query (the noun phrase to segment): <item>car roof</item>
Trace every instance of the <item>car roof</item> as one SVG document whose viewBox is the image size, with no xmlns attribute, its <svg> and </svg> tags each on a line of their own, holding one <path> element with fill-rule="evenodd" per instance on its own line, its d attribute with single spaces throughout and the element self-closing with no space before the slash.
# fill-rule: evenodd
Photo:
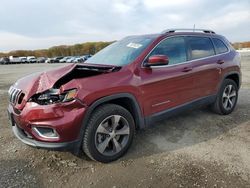
<svg viewBox="0 0 250 188">
<path fill-rule="evenodd" d="M 183 35 L 192 36 L 215 37 L 223 39 L 225 38 L 224 36 L 216 34 L 214 31 L 207 29 L 167 29 L 169 30 L 165 30 L 160 33 L 164 36 L 168 35 L 167 36 Z"/>
<path fill-rule="evenodd" d="M 136 38 L 140 37 L 145 38 L 155 38 L 155 39 L 168 36 L 187 36 L 185 35 L 192 36 L 214 37 L 221 38 L 225 38 L 222 36 L 217 34 L 213 31 L 208 29 L 170 29 L 166 30 L 162 31 L 164 32 L 153 34 L 135 35 L 129 36 L 124 38 L 131 38 L 135 37 Z"/>
<path fill-rule="evenodd" d="M 223 36 L 213 33 L 209 33 L 193 32 L 176 32 L 172 33 L 165 33 L 161 35 L 164 36 L 178 36 L 182 35 L 193 36 L 199 36 L 214 37 L 221 37 Z"/>
</svg>

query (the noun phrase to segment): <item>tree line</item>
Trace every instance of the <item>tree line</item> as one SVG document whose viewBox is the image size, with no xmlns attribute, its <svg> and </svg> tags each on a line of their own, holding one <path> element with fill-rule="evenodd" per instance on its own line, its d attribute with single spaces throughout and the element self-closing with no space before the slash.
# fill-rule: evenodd
<svg viewBox="0 0 250 188">
<path fill-rule="evenodd" d="M 55 46 L 48 49 L 30 50 L 19 50 L 13 51 L 6 53 L 0 53 L 0 57 L 18 56 L 19 57 L 26 56 L 45 57 L 67 56 L 74 56 L 81 55 L 92 54 L 92 55 L 114 42 L 114 41 L 110 42 L 89 42 L 78 44 L 73 45 L 69 46 L 67 45 Z"/>
<path fill-rule="evenodd" d="M 19 50 L 13 51 L 6 53 L 0 53 L 0 57 L 19 56 L 19 57 L 24 56 L 46 57 L 66 56 L 75 56 L 79 55 L 92 54 L 92 55 L 114 42 L 115 41 L 110 41 L 112 42 L 88 42 L 69 46 L 67 45 L 55 46 L 48 49 L 30 50 Z M 240 43 L 233 43 L 234 48 L 237 49 L 246 48 L 250 48 L 250 42 L 242 42 Z"/>
<path fill-rule="evenodd" d="M 250 48 L 250 41 L 248 42 L 241 42 L 233 43 L 234 48 L 236 49 L 249 48 Z"/>
</svg>

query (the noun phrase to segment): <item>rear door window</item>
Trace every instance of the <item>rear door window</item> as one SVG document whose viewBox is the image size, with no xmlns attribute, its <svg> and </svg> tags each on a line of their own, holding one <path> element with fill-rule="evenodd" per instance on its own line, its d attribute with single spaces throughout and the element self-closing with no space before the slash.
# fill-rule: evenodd
<svg viewBox="0 0 250 188">
<path fill-rule="evenodd" d="M 215 46 L 216 54 L 221 54 L 227 52 L 228 50 L 227 46 L 224 44 L 224 42 L 219 39 L 214 38 L 212 39 Z"/>
<path fill-rule="evenodd" d="M 172 37 L 164 40 L 157 45 L 154 50 L 150 53 L 149 57 L 153 55 L 165 55 L 168 57 L 169 61 L 169 65 L 174 64 L 178 64 L 187 61 L 186 49 L 185 45 L 185 41 L 184 37 Z"/>
<path fill-rule="evenodd" d="M 214 55 L 215 55 L 215 53 L 214 49 L 213 44 L 210 38 L 204 37 L 187 37 L 187 42 L 189 49 L 190 54 L 190 58 L 191 60 L 208 57 Z"/>
</svg>

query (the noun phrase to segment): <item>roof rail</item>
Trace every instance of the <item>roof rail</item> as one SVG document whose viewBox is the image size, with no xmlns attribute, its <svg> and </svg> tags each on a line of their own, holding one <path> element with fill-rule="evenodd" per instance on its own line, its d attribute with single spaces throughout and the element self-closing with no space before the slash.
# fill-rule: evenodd
<svg viewBox="0 0 250 188">
<path fill-rule="evenodd" d="M 163 34 L 168 33 L 173 33 L 177 31 L 182 31 L 197 32 L 202 32 L 206 33 L 215 34 L 215 32 L 211 30 L 205 29 L 187 29 L 183 28 L 185 29 L 169 29 L 162 31 Z"/>
</svg>

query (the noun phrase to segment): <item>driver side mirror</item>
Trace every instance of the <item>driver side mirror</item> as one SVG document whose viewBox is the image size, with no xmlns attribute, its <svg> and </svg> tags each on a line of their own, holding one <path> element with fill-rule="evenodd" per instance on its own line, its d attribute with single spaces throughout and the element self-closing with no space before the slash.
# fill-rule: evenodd
<svg viewBox="0 0 250 188">
<path fill-rule="evenodd" d="M 149 57 L 147 62 L 145 64 L 146 67 L 157 66 L 161 66 L 168 65 L 169 61 L 168 57 L 165 55 L 154 55 Z"/>
</svg>

